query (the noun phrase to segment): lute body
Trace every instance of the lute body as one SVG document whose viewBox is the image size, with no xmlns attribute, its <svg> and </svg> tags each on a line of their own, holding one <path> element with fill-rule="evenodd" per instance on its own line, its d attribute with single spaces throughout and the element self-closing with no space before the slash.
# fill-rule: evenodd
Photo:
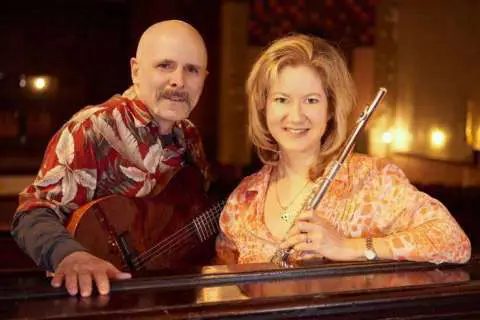
<svg viewBox="0 0 480 320">
<path fill-rule="evenodd" d="M 113 195 L 98 199 L 87 204 L 76 211 L 68 223 L 67 228 L 82 245 L 91 253 L 101 258 L 109 261 L 121 270 L 133 272 L 145 270 L 172 269 L 181 266 L 208 264 L 213 256 L 215 236 L 218 232 L 218 219 L 224 203 L 220 202 L 212 206 L 212 202 L 204 191 L 204 178 L 196 168 L 188 166 L 183 168 L 170 179 L 163 190 L 155 196 L 143 198 L 129 198 L 117 195 Z"/>
</svg>

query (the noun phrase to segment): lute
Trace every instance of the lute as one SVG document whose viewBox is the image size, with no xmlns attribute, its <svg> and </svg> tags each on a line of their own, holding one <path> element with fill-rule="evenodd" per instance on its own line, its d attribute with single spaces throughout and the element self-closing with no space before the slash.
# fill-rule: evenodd
<svg viewBox="0 0 480 320">
<path fill-rule="evenodd" d="M 213 205 L 203 188 L 204 179 L 199 170 L 191 166 L 186 166 L 173 176 L 160 193 L 152 197 L 138 198 L 129 198 L 117 195 L 112 195 L 92 201 L 75 211 L 66 227 L 82 245 L 91 253 L 105 260 L 109 261 L 121 270 L 133 272 L 146 270 L 171 269 L 181 266 L 199 265 L 209 263 L 214 254 L 214 241 L 219 229 L 218 220 L 225 201 L 220 201 Z"/>
</svg>

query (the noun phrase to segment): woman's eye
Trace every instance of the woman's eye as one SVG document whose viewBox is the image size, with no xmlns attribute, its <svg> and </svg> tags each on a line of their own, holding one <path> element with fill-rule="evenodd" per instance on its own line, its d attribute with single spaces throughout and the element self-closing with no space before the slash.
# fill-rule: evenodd
<svg viewBox="0 0 480 320">
<path fill-rule="evenodd" d="M 310 104 L 315 104 L 319 102 L 319 99 L 315 98 L 307 98 L 307 103 Z"/>
<path fill-rule="evenodd" d="M 274 100 L 274 102 L 279 103 L 286 103 L 287 99 L 283 97 L 275 97 Z"/>
</svg>

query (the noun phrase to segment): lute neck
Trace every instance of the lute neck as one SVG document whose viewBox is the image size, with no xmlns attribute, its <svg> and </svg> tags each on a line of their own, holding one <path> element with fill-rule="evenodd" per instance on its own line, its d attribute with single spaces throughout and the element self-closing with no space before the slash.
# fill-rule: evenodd
<svg viewBox="0 0 480 320">
<path fill-rule="evenodd" d="M 160 256 L 167 258 L 174 255 L 177 249 L 179 249 L 185 246 L 195 245 L 208 240 L 213 236 L 217 234 L 219 230 L 219 217 L 226 202 L 225 200 L 222 200 L 206 211 L 195 218 L 182 228 L 170 236 L 156 244 L 152 247 L 140 255 L 136 257 L 134 262 L 136 269 L 141 268 L 147 264 L 150 261 Z"/>
<path fill-rule="evenodd" d="M 193 219 L 191 223 L 194 227 L 197 236 L 201 243 L 207 240 L 212 236 L 215 235 L 219 232 L 219 217 L 221 213 L 226 201 L 224 200 L 219 202 L 212 207 L 204 213 Z M 188 228 L 188 230 L 192 230 L 194 228 Z"/>
</svg>

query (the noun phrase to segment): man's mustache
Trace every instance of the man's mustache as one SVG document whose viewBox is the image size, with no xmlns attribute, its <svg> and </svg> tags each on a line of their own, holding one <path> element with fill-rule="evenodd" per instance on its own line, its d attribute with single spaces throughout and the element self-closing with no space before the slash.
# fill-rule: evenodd
<svg viewBox="0 0 480 320">
<path fill-rule="evenodd" d="M 163 90 L 160 94 L 161 98 L 166 99 L 178 99 L 187 102 L 188 105 L 191 105 L 190 97 L 189 96 L 188 92 L 187 92 L 183 90 Z"/>
</svg>

